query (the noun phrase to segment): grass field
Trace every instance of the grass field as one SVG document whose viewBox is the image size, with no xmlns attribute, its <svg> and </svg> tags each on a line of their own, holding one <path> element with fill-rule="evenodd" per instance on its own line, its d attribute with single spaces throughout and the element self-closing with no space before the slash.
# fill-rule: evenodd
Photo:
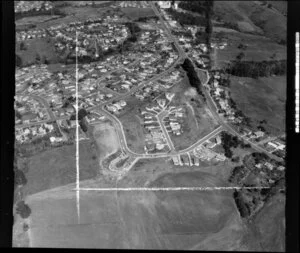
<svg viewBox="0 0 300 253">
<path fill-rule="evenodd" d="M 27 183 L 22 190 L 24 195 L 25 196 L 49 189 L 63 185 L 74 183 L 76 178 L 75 145 L 70 146 L 65 146 L 57 148 L 32 156 L 29 160 L 29 170 L 25 175 L 27 179 Z M 81 142 L 79 147 L 80 163 L 80 179 L 83 180 L 93 178 L 98 175 L 99 165 L 97 159 L 97 155 L 96 150 L 92 147 L 90 142 Z"/>
<path fill-rule="evenodd" d="M 121 8 L 121 10 L 126 16 L 127 17 L 133 20 L 140 18 L 147 17 L 152 17 L 156 15 L 152 9 L 153 8 L 139 8 L 131 7 L 127 7 L 125 8 Z"/>
<path fill-rule="evenodd" d="M 276 252 L 285 252 L 285 195 L 279 194 L 273 197 L 263 208 L 254 219 L 252 228 L 257 237 L 258 242 L 259 241 L 263 251 Z"/>
<path fill-rule="evenodd" d="M 278 60 L 282 60 L 286 59 L 287 55 L 286 46 L 280 45 L 269 39 L 262 36 L 255 35 L 238 32 L 213 32 L 213 37 L 218 38 L 226 38 L 228 45 L 223 49 L 214 49 L 212 56 L 214 60 L 213 68 L 221 68 L 231 61 L 236 59 L 236 58 L 242 51 L 244 54 L 244 58 L 241 60 L 250 61 L 256 61 L 271 60 L 271 57 L 275 55 L 274 59 Z M 248 47 L 244 50 L 242 50 L 237 47 L 242 44 Z"/>
<path fill-rule="evenodd" d="M 243 234 L 243 229 L 234 205 L 230 192 L 153 192 L 80 192 L 80 224 L 78 225 L 77 220 L 75 192 L 69 187 L 62 187 L 33 195 L 27 198 L 27 202 L 32 208 L 29 225 L 29 239 L 32 247 L 105 248 L 150 249 L 200 249 L 205 248 L 206 242 L 210 237 L 219 236 L 219 240 L 212 246 L 217 249 L 224 249 L 225 240 L 228 244 L 236 244 L 236 250 L 240 245 L 240 238 Z M 190 173 L 167 174 L 151 182 L 150 186 L 176 186 L 180 185 L 197 186 L 223 185 L 224 182 L 207 173 L 197 172 Z M 228 242 L 229 233 L 232 241 Z"/>
<path fill-rule="evenodd" d="M 41 15 L 43 16 L 26 17 L 23 18 L 16 21 L 16 26 L 23 26 L 30 25 L 34 24 L 34 25 L 45 22 L 50 20 L 59 18 L 61 16 L 56 15 L 50 16 L 52 15 Z"/>
<path fill-rule="evenodd" d="M 36 62 L 36 58 L 37 54 L 39 55 L 42 60 L 45 56 L 47 60 L 51 62 L 57 62 L 58 60 L 54 47 L 54 43 L 50 41 L 51 42 L 47 42 L 47 39 L 43 38 L 40 39 L 25 40 L 25 44 L 27 49 L 21 51 L 20 48 L 20 43 L 16 43 L 16 54 L 17 54 L 21 57 L 23 65 L 32 64 Z"/>
<path fill-rule="evenodd" d="M 254 120 L 254 119 L 258 121 L 265 119 L 267 120 L 267 127 L 266 129 L 275 134 L 281 133 L 285 132 L 285 112 L 286 90 L 286 76 L 276 76 L 278 77 L 260 78 L 257 80 L 250 78 L 231 77 L 231 91 L 233 99 L 237 104 L 237 107 L 241 109 L 244 113 Z"/>
<path fill-rule="evenodd" d="M 275 40 L 286 39 L 287 19 L 282 13 L 271 9 L 266 6 L 262 6 L 258 1 L 217 1 L 214 7 L 214 12 L 221 20 L 238 26 L 238 30 L 246 32 L 253 32 L 264 35 Z"/>
</svg>

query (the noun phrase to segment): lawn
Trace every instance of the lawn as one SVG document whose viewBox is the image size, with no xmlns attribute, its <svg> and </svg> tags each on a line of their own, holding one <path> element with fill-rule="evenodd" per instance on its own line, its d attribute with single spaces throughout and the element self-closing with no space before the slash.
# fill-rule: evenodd
<svg viewBox="0 0 300 253">
<path fill-rule="evenodd" d="M 76 152 L 75 145 L 70 146 L 65 146 L 46 151 L 29 158 L 29 170 L 25 175 L 27 179 L 27 183 L 23 189 L 24 196 L 71 183 L 74 183 L 76 179 L 76 165 L 75 154 Z M 79 148 L 79 154 L 80 158 L 79 162 L 80 168 L 80 180 L 83 180 L 93 178 L 97 176 L 99 168 L 96 149 L 93 148 L 90 142 L 81 142 Z"/>
<path fill-rule="evenodd" d="M 231 92 L 233 100 L 236 102 L 238 108 L 239 108 L 256 123 L 256 122 L 264 119 L 268 121 L 267 122 L 266 129 L 272 133 L 277 134 L 285 132 L 285 114 L 286 92 L 286 76 L 274 76 L 276 77 L 260 78 L 257 80 L 251 78 L 231 77 Z"/>
</svg>

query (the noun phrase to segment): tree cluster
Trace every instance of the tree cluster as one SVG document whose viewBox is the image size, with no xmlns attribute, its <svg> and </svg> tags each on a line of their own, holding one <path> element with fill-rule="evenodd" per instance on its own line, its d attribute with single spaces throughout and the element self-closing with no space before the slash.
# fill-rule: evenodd
<svg viewBox="0 0 300 253">
<path fill-rule="evenodd" d="M 233 196 L 238 209 L 240 214 L 242 218 L 246 218 L 246 217 L 250 216 L 251 212 L 249 205 L 244 201 L 242 193 L 236 190 L 235 189 Z"/>
<path fill-rule="evenodd" d="M 187 74 L 187 76 L 192 87 L 196 88 L 197 91 L 203 98 L 205 101 L 205 97 L 202 91 L 202 87 L 201 82 L 194 67 L 192 63 L 189 59 L 186 58 L 181 66 Z"/>
<path fill-rule="evenodd" d="M 26 184 L 27 182 L 27 180 L 25 176 L 23 171 L 19 169 L 15 168 L 14 171 L 14 175 L 15 177 L 14 182 L 15 186 L 21 186 Z"/>
<path fill-rule="evenodd" d="M 242 179 L 243 179 L 246 174 L 248 170 L 244 165 L 240 165 L 242 166 L 238 166 L 234 167 L 228 180 L 229 182 L 234 183 L 240 183 Z"/>
<path fill-rule="evenodd" d="M 127 22 L 126 21 L 125 26 L 129 29 L 130 35 L 128 38 L 129 41 L 132 42 L 136 42 L 138 37 L 138 34 L 141 30 L 137 24 L 131 22 Z"/>
<path fill-rule="evenodd" d="M 259 152 L 254 152 L 253 154 L 252 152 L 252 156 L 254 159 L 256 164 L 261 162 L 267 159 L 268 159 L 268 157 L 265 153 Z"/>
<path fill-rule="evenodd" d="M 25 219 L 29 217 L 31 213 L 31 210 L 29 206 L 22 200 L 23 201 L 19 201 L 16 206 L 16 213 L 20 215 L 23 219 Z"/>
<path fill-rule="evenodd" d="M 260 77 L 267 77 L 273 75 L 285 75 L 286 73 L 286 60 L 275 60 L 258 62 L 252 61 L 241 61 L 237 60 L 239 61 L 234 61 L 225 68 L 226 72 L 231 75 L 245 77 L 257 78 Z"/>
<path fill-rule="evenodd" d="M 222 145 L 224 149 L 224 155 L 228 158 L 232 158 L 233 152 L 232 154 L 231 147 L 236 148 L 237 148 L 240 143 L 240 141 L 237 136 L 232 136 L 232 135 L 225 132 L 222 132 L 221 135 Z"/>
<path fill-rule="evenodd" d="M 182 26 L 186 25 L 190 25 L 203 26 L 206 22 L 205 17 L 197 16 L 193 16 L 187 13 L 181 12 L 179 12 L 171 8 L 165 10 Z"/>
<path fill-rule="evenodd" d="M 180 1 L 180 3 L 178 5 L 179 8 L 189 11 L 194 12 L 201 14 L 205 14 L 205 6 L 204 1 Z"/>
</svg>

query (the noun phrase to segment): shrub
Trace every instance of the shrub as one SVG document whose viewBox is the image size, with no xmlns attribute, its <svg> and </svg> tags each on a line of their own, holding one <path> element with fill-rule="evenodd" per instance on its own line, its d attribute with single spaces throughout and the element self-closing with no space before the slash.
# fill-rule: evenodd
<svg viewBox="0 0 300 253">
<path fill-rule="evenodd" d="M 16 212 L 18 214 L 24 219 L 25 219 L 29 217 L 31 213 L 31 210 L 29 206 L 22 200 L 17 203 Z"/>
</svg>

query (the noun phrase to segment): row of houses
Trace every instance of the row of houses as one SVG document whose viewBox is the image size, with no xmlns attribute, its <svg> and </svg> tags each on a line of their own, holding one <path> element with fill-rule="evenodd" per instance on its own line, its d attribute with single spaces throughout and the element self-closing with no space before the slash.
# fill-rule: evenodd
<svg viewBox="0 0 300 253">
<path fill-rule="evenodd" d="M 34 138 L 38 137 L 42 137 L 49 133 L 50 133 L 54 130 L 54 126 L 51 124 L 43 123 L 43 124 L 36 126 L 27 127 L 23 128 L 17 128 L 16 131 L 16 140 L 20 143 L 29 142 L 33 140 Z"/>
<path fill-rule="evenodd" d="M 51 10 L 53 7 L 53 3 L 50 1 L 14 1 L 15 5 L 14 4 L 14 9 L 15 13 L 23 13 L 33 11 L 38 11 Z"/>
</svg>

